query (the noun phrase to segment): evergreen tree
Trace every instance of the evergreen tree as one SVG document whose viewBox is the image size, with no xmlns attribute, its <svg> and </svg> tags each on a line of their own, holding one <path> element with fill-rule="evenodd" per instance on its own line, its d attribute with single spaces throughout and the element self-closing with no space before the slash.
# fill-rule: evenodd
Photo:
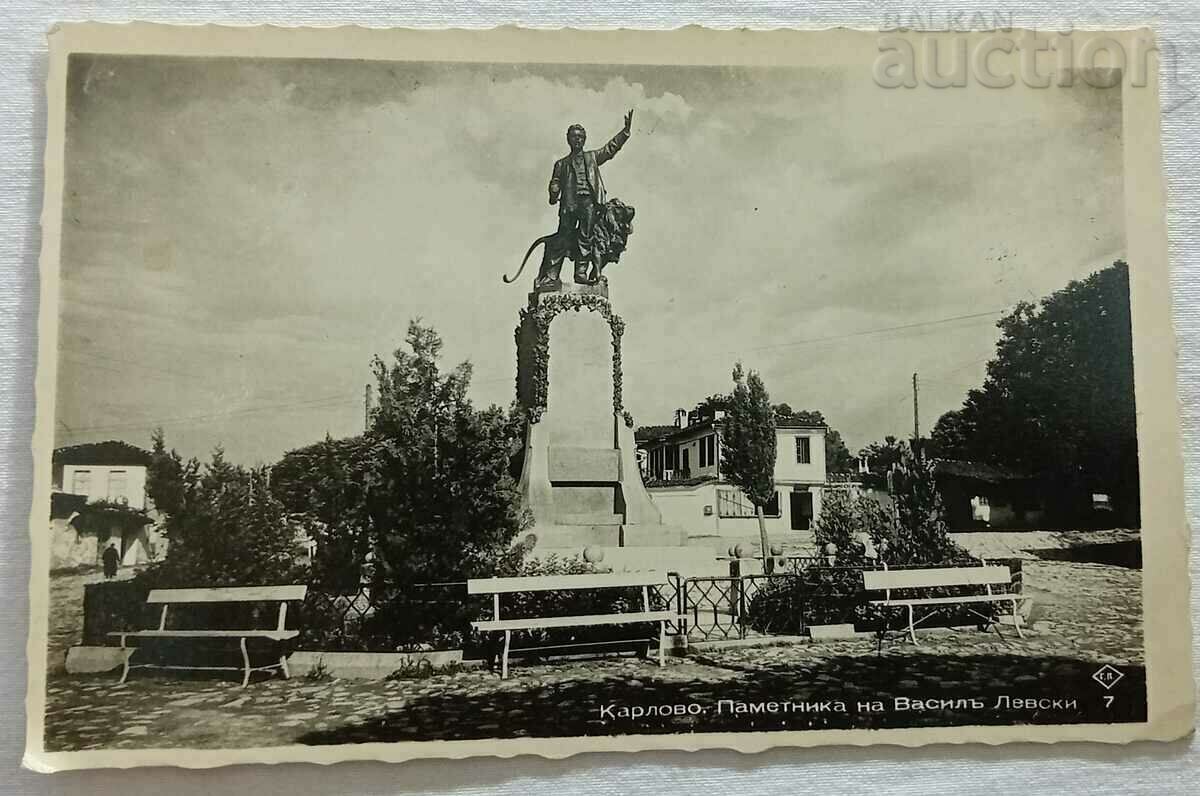
<svg viewBox="0 0 1200 796">
<path fill-rule="evenodd" d="M 734 389 L 730 396 L 722 429 L 721 450 L 721 470 L 724 476 L 744 493 L 754 506 L 759 528 L 762 553 L 766 570 L 770 572 L 772 561 L 764 516 L 764 507 L 775 498 L 774 468 L 776 457 L 775 413 L 765 386 L 756 371 L 745 374 L 739 362 L 733 370 Z"/>
</svg>

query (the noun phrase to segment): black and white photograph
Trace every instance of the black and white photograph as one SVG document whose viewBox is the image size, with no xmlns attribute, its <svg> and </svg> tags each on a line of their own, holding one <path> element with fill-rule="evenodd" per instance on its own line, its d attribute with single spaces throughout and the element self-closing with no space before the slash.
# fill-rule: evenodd
<svg viewBox="0 0 1200 796">
<path fill-rule="evenodd" d="M 447 39 L 311 31 L 290 51 L 287 31 L 146 29 L 160 40 L 109 29 L 90 47 L 82 24 L 52 44 L 37 475 L 32 519 L 34 624 L 30 754 L 42 768 L 441 756 L 582 750 L 903 742 L 1027 740 L 1173 738 L 1191 730 L 1183 506 L 1157 162 L 1157 99 L 1136 35 L 1110 33 L 1124 69 L 1081 34 L 1039 33 L 1043 47 L 1016 31 L 937 39 L 835 31 L 775 35 L 704 31 L 632 35 L 509 30 Z"/>
</svg>

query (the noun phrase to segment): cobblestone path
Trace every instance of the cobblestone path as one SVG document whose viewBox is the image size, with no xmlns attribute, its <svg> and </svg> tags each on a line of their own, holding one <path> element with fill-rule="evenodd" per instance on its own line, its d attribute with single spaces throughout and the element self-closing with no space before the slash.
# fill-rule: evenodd
<svg viewBox="0 0 1200 796">
<path fill-rule="evenodd" d="M 245 691 L 231 680 L 135 674 L 128 684 L 116 685 L 114 676 L 51 677 L 45 722 L 49 750 L 170 747 L 215 748 L 411 740 L 735 730 L 1140 720 L 1144 717 L 1144 681 L 1140 611 L 1140 570 L 1057 561 L 1026 562 L 1026 589 L 1035 596 L 1034 627 L 1022 641 L 1008 627 L 997 633 L 933 631 L 921 636 L 921 647 L 895 641 L 879 652 L 871 639 L 699 651 L 661 668 L 648 661 L 621 657 L 541 664 L 518 663 L 507 682 L 483 668 L 414 680 L 379 681 L 276 679 L 254 682 Z M 987 709 L 862 713 L 857 703 L 896 699 L 983 700 Z M 846 711 L 736 712 L 729 704 L 820 703 L 846 702 Z M 1001 695 L 1023 700 L 1074 699 L 1075 709 L 994 709 Z M 1125 676 L 1111 692 L 1104 691 L 1090 676 L 1103 663 L 1115 664 Z M 662 716 L 657 706 L 676 706 L 692 712 Z M 1107 693 L 1115 697 L 1111 706 L 1102 704 Z M 636 714 L 652 706 L 656 715 Z"/>
</svg>

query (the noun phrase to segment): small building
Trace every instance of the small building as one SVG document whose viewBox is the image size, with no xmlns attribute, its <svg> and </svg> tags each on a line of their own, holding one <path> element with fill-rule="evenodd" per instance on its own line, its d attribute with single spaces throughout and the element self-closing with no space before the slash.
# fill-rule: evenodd
<svg viewBox="0 0 1200 796">
<path fill-rule="evenodd" d="M 727 482 L 721 471 L 721 429 L 725 413 L 718 411 L 709 416 L 677 411 L 675 425 L 644 427 L 638 431 L 637 441 L 645 485 L 662 514 L 664 522 L 683 527 L 690 536 L 752 536 L 759 531 L 754 507 L 742 491 Z M 764 510 L 768 533 L 810 531 L 820 508 L 822 490 L 827 486 L 825 463 L 825 426 L 780 422 L 776 426 L 777 456 L 775 467 L 776 497 Z"/>
<path fill-rule="evenodd" d="M 933 459 L 934 475 L 942 501 L 944 518 L 950 530 L 966 530 L 984 528 L 1007 529 L 1026 529 L 1040 527 L 1046 518 L 1038 482 L 1030 475 L 997 465 L 979 462 L 944 459 Z"/>
<path fill-rule="evenodd" d="M 951 532 L 989 529 L 1019 530 L 1043 527 L 1046 519 L 1044 499 L 1045 487 L 1036 477 L 1002 466 L 983 462 L 937 458 L 931 460 L 933 473 L 942 506 L 942 518 Z M 890 475 L 866 472 L 862 476 L 861 492 L 872 496 L 890 511 L 893 507 Z"/>
<path fill-rule="evenodd" d="M 149 452 L 120 440 L 58 448 L 52 454 L 52 488 L 50 512 L 52 569 L 101 564 L 104 549 L 111 545 L 117 546 L 123 565 L 136 565 L 159 559 L 165 554 L 165 539 L 155 527 L 153 508 L 146 494 L 146 479 L 151 457 Z"/>
</svg>

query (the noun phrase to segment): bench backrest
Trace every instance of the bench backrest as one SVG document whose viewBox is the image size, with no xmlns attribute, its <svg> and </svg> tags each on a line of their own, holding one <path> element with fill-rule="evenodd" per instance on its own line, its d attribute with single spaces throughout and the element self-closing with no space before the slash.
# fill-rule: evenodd
<svg viewBox="0 0 1200 796">
<path fill-rule="evenodd" d="M 469 594 L 494 594 L 524 592 L 656 586 L 665 585 L 668 581 L 664 572 L 634 572 L 632 573 L 614 573 L 490 578 L 468 580 L 467 585 Z"/>
<path fill-rule="evenodd" d="M 865 590 L 871 591 L 960 586 L 986 586 L 1011 583 L 1012 577 L 1009 567 L 1000 565 L 986 565 L 969 567 L 948 567 L 889 570 L 869 570 L 863 572 Z"/>
<path fill-rule="evenodd" d="M 285 627 L 288 602 L 304 600 L 307 590 L 307 585 L 287 585 L 281 586 L 229 587 L 172 589 L 157 589 L 150 591 L 147 597 L 147 604 L 161 604 L 162 608 L 157 629 L 162 630 L 166 628 L 167 615 L 169 606 L 178 604 L 217 603 L 279 602 L 276 630 L 283 631 Z"/>
<path fill-rule="evenodd" d="M 256 602 L 261 601 L 296 601 L 305 599 L 307 589 L 306 585 L 287 585 L 281 586 L 226 587 L 208 588 L 156 589 L 149 592 L 147 604 L 196 603 Z"/>
</svg>

